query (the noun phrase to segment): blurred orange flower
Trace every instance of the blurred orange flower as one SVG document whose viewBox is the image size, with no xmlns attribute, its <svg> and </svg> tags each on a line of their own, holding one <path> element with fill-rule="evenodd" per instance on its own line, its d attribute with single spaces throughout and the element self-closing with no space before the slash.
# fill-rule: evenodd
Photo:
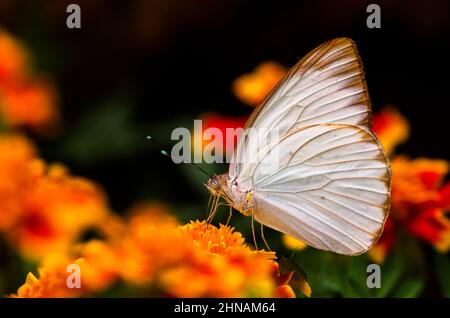
<svg viewBox="0 0 450 318">
<path fill-rule="evenodd" d="M 413 235 L 433 245 L 438 252 L 447 252 L 450 248 L 450 222 L 446 216 L 450 208 L 450 183 L 443 184 L 449 169 L 449 162 L 442 160 L 435 160 L 422 158 L 416 159 L 410 159 L 404 156 L 399 155 L 391 159 L 392 179 L 391 204 L 391 212 L 380 241 L 369 252 L 369 257 L 378 262 L 382 262 L 395 243 L 395 234 L 397 227 L 401 226 Z M 374 130 L 387 150 L 392 153 L 397 145 L 406 140 L 409 134 L 409 123 L 394 108 L 388 108 L 373 117 Z"/>
<path fill-rule="evenodd" d="M 372 119 L 372 130 L 377 136 L 381 142 L 387 155 L 392 155 L 393 152 L 396 146 L 404 142 L 408 139 L 410 132 L 409 124 L 407 120 L 393 107 L 386 107 L 374 115 Z"/>
<path fill-rule="evenodd" d="M 287 71 L 285 67 L 275 62 L 269 61 L 263 63 L 256 67 L 254 71 L 250 73 L 242 75 L 235 80 L 232 85 L 233 94 L 243 102 L 251 106 L 256 106 L 261 103 L 268 94 L 282 78 L 286 73 Z"/>
<path fill-rule="evenodd" d="M 91 294 L 111 286 L 118 278 L 116 269 L 119 265 L 119 261 L 106 244 L 96 240 L 94 240 L 76 247 L 78 257 L 63 253 L 52 253 L 47 255 L 41 263 L 38 269 L 38 278 L 32 273 L 28 273 L 25 283 L 18 289 L 17 294 L 11 295 L 12 297 L 29 298 L 59 298 L 78 297 L 84 295 Z M 73 286 L 69 286 L 67 282 L 73 272 L 69 266 L 74 265 L 79 266 L 80 284 L 79 288 Z"/>
<path fill-rule="evenodd" d="M 393 217 L 399 222 L 403 223 L 408 230 L 418 237 L 430 243 L 440 252 L 447 252 L 450 248 L 450 221 L 446 216 L 450 208 L 450 183 L 443 184 L 444 179 L 448 171 L 449 166 L 448 162 L 441 160 L 420 159 L 410 160 L 405 157 L 397 157 L 392 162 L 392 167 L 394 176 L 392 194 L 392 201 Z"/>
<path fill-rule="evenodd" d="M 0 29 L 0 85 L 2 85 L 6 82 L 23 78 L 27 70 L 28 62 L 29 57 L 24 45 L 4 30 Z"/>
<path fill-rule="evenodd" d="M 68 288 L 66 282 L 69 274 L 67 271 L 67 266 L 73 263 L 80 266 L 81 259 L 72 259 L 65 255 L 57 254 L 52 255 L 48 255 L 43 263 L 38 270 L 38 279 L 32 272 L 28 273 L 25 283 L 18 289 L 17 294 L 10 296 L 12 297 L 27 298 L 53 298 L 76 297 L 81 295 L 83 289 L 73 288 Z"/>
<path fill-rule="evenodd" d="M 34 159 L 35 153 L 35 147 L 29 140 L 22 136 L 18 135 L 0 135 L 0 232 L 9 229 L 15 222 L 21 213 L 20 200 L 17 194 L 22 193 L 30 177 L 30 171 L 28 168 L 30 164 Z"/>
<path fill-rule="evenodd" d="M 57 122 L 59 116 L 57 106 L 57 94 L 50 82 L 41 80 L 35 80 L 33 81 L 23 82 L 5 86 L 0 88 L 0 113 L 2 113 L 3 120 L 11 127 L 19 127 L 24 126 L 32 128 L 38 131 L 43 132 L 48 129 Z"/>
<path fill-rule="evenodd" d="M 36 78 L 30 71 L 28 54 L 23 45 L 9 34 L 0 29 L 0 122 L 9 128 L 22 127 L 28 127 L 40 132 L 46 132 L 57 123 L 59 116 L 57 106 L 57 94 L 52 84 L 48 81 L 41 78 Z"/>
<path fill-rule="evenodd" d="M 38 259 L 51 252 L 58 252 L 67 250 L 76 240 L 83 231 L 102 222 L 107 213 L 107 206 L 105 197 L 97 185 L 86 179 L 70 176 L 62 165 L 51 165 L 47 168 L 43 162 L 37 162 L 34 167 L 34 175 L 23 190 L 18 194 L 20 202 L 21 216 L 14 226 L 4 234 L 11 245 L 18 249 L 21 254 L 28 258 Z"/>
<path fill-rule="evenodd" d="M 47 166 L 45 162 L 37 158 L 34 146 L 28 139 L 19 135 L 0 135 L 0 231 L 6 239 L 22 256 L 32 259 L 39 259 L 51 252 L 65 251 L 77 240 L 83 231 L 102 224 L 108 214 L 106 198 L 100 188 L 92 182 L 83 178 L 71 176 L 62 165 L 55 164 Z"/>
</svg>

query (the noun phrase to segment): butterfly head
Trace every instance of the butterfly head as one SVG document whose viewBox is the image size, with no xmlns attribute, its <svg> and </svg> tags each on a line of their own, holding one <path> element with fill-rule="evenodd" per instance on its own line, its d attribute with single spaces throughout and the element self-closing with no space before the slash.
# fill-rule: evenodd
<svg viewBox="0 0 450 318">
<path fill-rule="evenodd" d="M 206 185 L 206 186 L 210 193 L 214 195 L 215 196 L 219 196 L 223 198 L 228 201 L 230 201 L 230 187 L 228 183 L 229 179 L 230 179 L 227 174 L 223 174 L 221 175 L 213 175 L 208 181 Z"/>
<path fill-rule="evenodd" d="M 220 175 L 215 175 L 207 182 L 206 186 L 211 193 L 215 196 L 219 196 L 221 197 L 237 210 L 246 215 L 247 215 L 246 211 L 250 211 L 253 206 L 252 198 L 253 192 L 251 191 L 243 191 L 238 185 L 237 181 L 233 179 L 227 174 Z"/>
<path fill-rule="evenodd" d="M 221 188 L 221 183 L 219 179 L 220 176 L 214 175 L 209 179 L 206 185 L 207 189 L 213 194 L 216 194 L 220 192 Z"/>
</svg>

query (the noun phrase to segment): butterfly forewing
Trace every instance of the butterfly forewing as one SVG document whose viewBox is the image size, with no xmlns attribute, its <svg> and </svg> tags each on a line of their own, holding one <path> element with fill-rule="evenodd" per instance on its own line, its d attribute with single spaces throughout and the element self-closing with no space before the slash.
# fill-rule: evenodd
<svg viewBox="0 0 450 318">
<path fill-rule="evenodd" d="M 267 98 L 253 113 L 246 125 L 246 129 L 253 128 L 259 128 L 263 133 L 258 135 L 257 144 L 253 148 L 262 149 L 271 142 L 270 134 L 276 130 L 276 134 L 281 136 L 292 130 L 314 124 L 328 123 L 349 124 L 369 129 L 370 103 L 364 78 L 364 72 L 356 46 L 352 40 L 345 38 L 339 38 L 327 42 L 318 47 L 303 58 L 291 69 Z M 251 158 L 255 158 L 252 148 L 248 146 L 249 138 L 240 138 L 230 166 L 230 176 L 235 177 L 239 175 L 243 165 Z"/>
</svg>

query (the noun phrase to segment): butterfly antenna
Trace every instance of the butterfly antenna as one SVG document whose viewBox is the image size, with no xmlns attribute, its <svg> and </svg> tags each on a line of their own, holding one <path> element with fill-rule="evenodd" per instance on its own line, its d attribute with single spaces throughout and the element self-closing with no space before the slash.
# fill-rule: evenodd
<svg viewBox="0 0 450 318">
<path fill-rule="evenodd" d="M 161 143 L 160 144 L 157 140 L 150 136 L 147 136 L 147 139 L 153 142 L 159 146 L 161 150 L 161 154 L 167 157 L 172 159 L 172 158 L 169 154 L 164 148 Z M 194 163 L 193 163 L 190 162 L 185 164 L 189 164 L 188 165 L 197 169 L 206 175 L 211 179 L 212 177 L 211 175 L 199 166 Z M 186 162 L 180 161 L 184 163 Z"/>
</svg>

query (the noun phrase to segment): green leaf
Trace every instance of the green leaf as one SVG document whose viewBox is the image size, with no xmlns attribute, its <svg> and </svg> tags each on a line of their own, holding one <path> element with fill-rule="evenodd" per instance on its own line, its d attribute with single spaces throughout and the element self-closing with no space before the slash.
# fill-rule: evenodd
<svg viewBox="0 0 450 318">
<path fill-rule="evenodd" d="M 376 291 L 376 297 L 387 297 L 391 294 L 398 283 L 401 277 L 404 267 L 403 263 L 399 259 L 395 257 L 390 257 L 385 265 L 381 267 L 381 288 Z"/>
<path fill-rule="evenodd" d="M 437 275 L 439 279 L 439 283 L 443 292 L 445 296 L 446 297 L 450 297 L 450 261 L 448 257 L 448 256 L 436 253 L 435 256 L 435 266 Z"/>
<path fill-rule="evenodd" d="M 422 292 L 424 285 L 423 281 L 417 278 L 413 278 L 406 281 L 399 286 L 393 296 L 393 297 L 398 298 L 414 298 L 418 296 Z"/>
</svg>

